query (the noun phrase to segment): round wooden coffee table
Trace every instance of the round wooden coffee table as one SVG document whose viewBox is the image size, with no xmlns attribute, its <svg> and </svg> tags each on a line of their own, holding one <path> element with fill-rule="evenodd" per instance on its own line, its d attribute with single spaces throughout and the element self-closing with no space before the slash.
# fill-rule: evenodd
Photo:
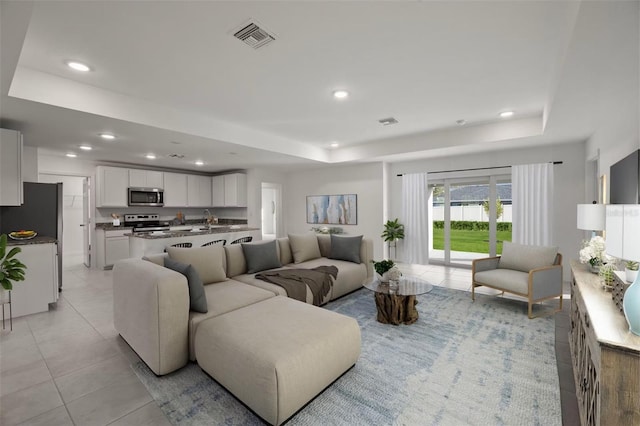
<svg viewBox="0 0 640 426">
<path fill-rule="evenodd" d="M 402 323 L 407 324 L 411 324 L 417 321 L 418 317 L 418 312 L 415 307 L 417 303 L 416 295 L 427 293 L 433 289 L 433 286 L 425 281 L 415 277 L 407 276 L 402 276 L 396 289 L 388 283 L 381 283 L 376 276 L 363 286 L 375 292 L 374 296 L 375 298 L 377 310 L 377 321 L 386 324 L 398 325 Z"/>
</svg>

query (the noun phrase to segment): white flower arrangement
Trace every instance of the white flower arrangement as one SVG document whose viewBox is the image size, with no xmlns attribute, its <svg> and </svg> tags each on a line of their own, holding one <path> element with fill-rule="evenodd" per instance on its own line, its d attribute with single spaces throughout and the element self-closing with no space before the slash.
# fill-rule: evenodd
<svg viewBox="0 0 640 426">
<path fill-rule="evenodd" d="M 396 281 L 400 280 L 400 278 L 402 274 L 398 267 L 394 266 L 387 272 L 387 275 L 390 280 Z"/>
<path fill-rule="evenodd" d="M 605 252 L 606 246 L 604 238 L 600 236 L 594 236 L 588 241 L 583 241 L 583 247 L 579 253 L 581 263 L 588 263 L 593 266 L 602 265 L 611 259 L 607 256 Z"/>
</svg>

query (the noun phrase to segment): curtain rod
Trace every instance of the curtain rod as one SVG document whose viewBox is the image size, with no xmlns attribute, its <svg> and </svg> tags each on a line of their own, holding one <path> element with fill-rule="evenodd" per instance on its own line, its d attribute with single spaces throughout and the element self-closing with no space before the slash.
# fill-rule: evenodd
<svg viewBox="0 0 640 426">
<path fill-rule="evenodd" d="M 485 170 L 496 169 L 501 168 L 512 167 L 511 165 L 507 165 L 505 166 L 499 166 L 487 167 L 475 168 L 461 169 L 453 170 L 441 171 L 431 172 L 427 172 L 427 174 L 431 174 L 444 173 L 455 172 L 470 171 Z M 553 164 L 555 165 L 562 164 L 563 164 L 563 161 L 554 161 L 552 162 L 548 162 Z M 398 174 L 395 176 L 399 177 L 403 176 L 403 174 Z"/>
</svg>

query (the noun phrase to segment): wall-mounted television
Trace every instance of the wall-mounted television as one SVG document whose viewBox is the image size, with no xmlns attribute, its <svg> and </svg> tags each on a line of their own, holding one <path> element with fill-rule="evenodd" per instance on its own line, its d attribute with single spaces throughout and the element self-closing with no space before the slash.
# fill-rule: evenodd
<svg viewBox="0 0 640 426">
<path fill-rule="evenodd" d="M 639 149 L 611 166 L 610 171 L 610 204 L 640 204 L 640 151 Z"/>
</svg>

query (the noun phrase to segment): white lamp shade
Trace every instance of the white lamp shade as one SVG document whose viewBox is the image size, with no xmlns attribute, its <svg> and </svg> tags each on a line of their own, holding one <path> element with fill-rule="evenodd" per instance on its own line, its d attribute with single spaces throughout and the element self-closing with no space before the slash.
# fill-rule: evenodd
<svg viewBox="0 0 640 426">
<path fill-rule="evenodd" d="M 606 250 L 607 254 L 622 259 L 627 260 L 640 261 L 640 205 L 635 204 L 631 205 L 606 205 Z"/>
<path fill-rule="evenodd" d="M 579 229 L 593 231 L 601 231 L 605 229 L 605 204 L 577 204 L 577 228 Z"/>
</svg>

